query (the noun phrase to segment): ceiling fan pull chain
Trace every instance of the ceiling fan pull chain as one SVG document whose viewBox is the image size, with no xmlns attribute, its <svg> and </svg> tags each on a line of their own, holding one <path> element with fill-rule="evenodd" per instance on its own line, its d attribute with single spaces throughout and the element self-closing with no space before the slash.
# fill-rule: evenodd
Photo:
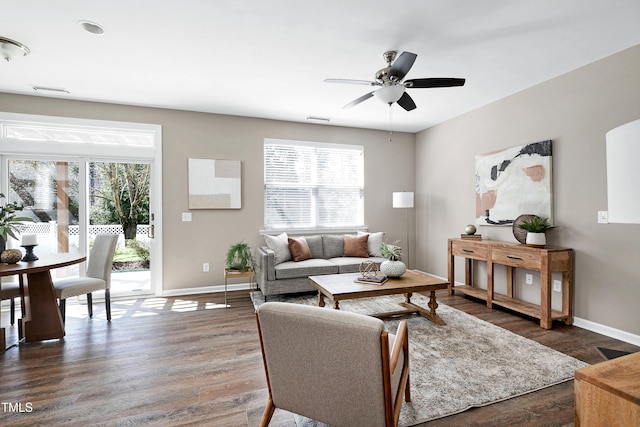
<svg viewBox="0 0 640 427">
<path fill-rule="evenodd" d="M 389 103 L 389 129 L 390 127 L 389 133 L 389 137 L 388 142 L 392 142 L 393 130 L 393 114 L 392 105 L 393 104 Z"/>
</svg>

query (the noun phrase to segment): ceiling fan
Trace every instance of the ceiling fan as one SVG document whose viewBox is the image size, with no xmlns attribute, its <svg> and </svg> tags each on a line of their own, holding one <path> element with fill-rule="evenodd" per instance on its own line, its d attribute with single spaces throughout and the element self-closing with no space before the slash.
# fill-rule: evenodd
<svg viewBox="0 0 640 427">
<path fill-rule="evenodd" d="M 375 81 L 344 79 L 325 79 L 325 82 L 336 83 L 358 84 L 372 86 L 380 86 L 380 88 L 364 95 L 347 104 L 342 108 L 350 108 L 374 96 L 380 99 L 384 102 L 390 105 L 395 102 L 407 111 L 410 111 L 416 108 L 416 104 L 405 89 L 422 88 L 430 88 L 460 86 L 464 85 L 466 79 L 460 78 L 424 78 L 412 79 L 403 81 L 403 79 L 412 67 L 417 57 L 416 54 L 409 52 L 402 52 L 396 60 L 397 51 L 388 51 L 383 54 L 383 59 L 387 62 L 387 66 L 379 70 L 375 75 Z"/>
</svg>

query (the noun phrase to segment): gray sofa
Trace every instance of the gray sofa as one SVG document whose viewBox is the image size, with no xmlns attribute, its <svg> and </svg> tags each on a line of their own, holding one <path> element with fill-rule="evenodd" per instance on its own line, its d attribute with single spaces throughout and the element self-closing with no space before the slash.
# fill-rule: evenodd
<svg viewBox="0 0 640 427">
<path fill-rule="evenodd" d="M 358 235 L 368 234 L 368 257 L 360 257 L 344 256 L 344 235 L 329 234 L 305 236 L 312 258 L 299 261 L 288 260 L 279 262 L 278 251 L 283 249 L 266 246 L 258 247 L 255 254 L 256 270 L 256 280 L 260 289 L 264 296 L 314 291 L 314 288 L 307 277 L 315 275 L 350 273 L 358 272 L 362 261 L 372 261 L 378 264 L 386 260 L 380 254 L 384 233 L 367 233 L 359 232 Z"/>
</svg>

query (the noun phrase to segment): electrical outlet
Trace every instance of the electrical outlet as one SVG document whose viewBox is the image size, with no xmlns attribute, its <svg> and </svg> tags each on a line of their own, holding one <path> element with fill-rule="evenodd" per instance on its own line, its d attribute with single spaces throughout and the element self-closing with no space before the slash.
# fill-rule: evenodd
<svg viewBox="0 0 640 427">
<path fill-rule="evenodd" d="M 532 285 L 533 283 L 533 275 L 531 274 L 525 274 L 525 283 L 528 285 Z"/>
<path fill-rule="evenodd" d="M 561 292 L 562 290 L 562 284 L 561 280 L 553 280 L 553 291 L 557 292 Z"/>
<path fill-rule="evenodd" d="M 209 268 L 209 263 L 203 263 L 202 267 L 202 271 L 205 272 L 209 272 L 210 266 Z"/>
<path fill-rule="evenodd" d="M 189 212 L 183 212 L 182 215 L 182 221 L 184 222 L 188 222 L 192 221 L 192 214 Z"/>
</svg>

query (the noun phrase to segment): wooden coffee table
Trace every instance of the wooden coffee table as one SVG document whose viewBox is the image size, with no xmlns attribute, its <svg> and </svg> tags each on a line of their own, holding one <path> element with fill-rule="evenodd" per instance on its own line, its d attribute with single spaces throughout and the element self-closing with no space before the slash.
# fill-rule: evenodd
<svg viewBox="0 0 640 427">
<path fill-rule="evenodd" d="M 398 303 L 406 309 L 396 311 L 376 314 L 372 317 L 384 318 L 399 315 L 416 313 L 439 325 L 447 324 L 436 314 L 437 306 L 435 291 L 441 289 L 447 289 L 450 282 L 427 274 L 409 270 L 399 278 L 389 278 L 383 285 L 358 283 L 354 280 L 362 275 L 358 273 L 309 276 L 311 284 L 318 290 L 318 306 L 325 307 L 324 296 L 334 301 L 334 308 L 339 310 L 339 300 L 374 297 L 386 295 L 405 294 L 405 301 Z M 414 292 L 430 292 L 429 310 L 411 302 L 411 297 Z"/>
</svg>

